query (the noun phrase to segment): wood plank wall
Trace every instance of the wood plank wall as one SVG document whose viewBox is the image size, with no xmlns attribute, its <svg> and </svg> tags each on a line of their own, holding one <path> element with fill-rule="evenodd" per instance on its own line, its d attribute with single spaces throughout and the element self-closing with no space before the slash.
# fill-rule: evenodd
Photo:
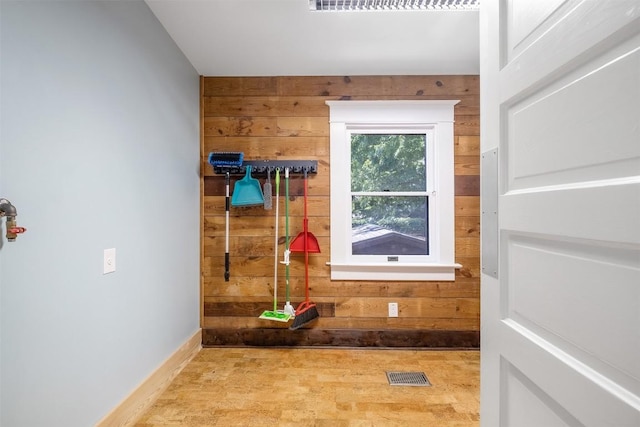
<svg viewBox="0 0 640 427">
<path fill-rule="evenodd" d="M 388 347 L 479 347 L 479 279 L 480 275 L 479 204 L 479 76 L 438 76 L 231 77 L 203 77 L 201 90 L 202 172 L 201 264 L 202 286 L 201 322 L 203 330 L 203 345 L 309 345 Z M 328 265 L 330 250 L 330 206 L 329 110 L 325 100 L 387 100 L 392 99 L 457 99 L 461 101 L 455 108 L 455 209 L 456 261 L 463 265 L 452 282 L 331 281 Z M 231 280 L 224 282 L 225 222 L 224 175 L 215 175 L 206 160 L 210 151 L 243 151 L 247 160 L 318 160 L 318 173 L 309 178 L 309 204 L 310 230 L 318 239 L 322 252 L 310 255 L 310 289 L 312 300 L 318 304 L 321 318 L 307 328 L 290 332 L 286 324 L 258 319 L 261 312 L 272 308 L 273 295 L 275 211 L 257 207 L 231 208 L 230 232 Z M 303 195 L 302 178 L 296 175 L 290 182 L 290 233 L 293 237 L 302 231 Z M 304 256 L 291 254 L 291 298 L 295 307 L 304 297 Z M 282 185 L 280 201 L 280 235 L 278 249 L 280 261 L 284 248 L 284 189 Z M 278 270 L 278 304 L 281 309 L 285 295 L 284 266 Z M 398 302 L 399 318 L 387 318 L 388 302 Z"/>
</svg>

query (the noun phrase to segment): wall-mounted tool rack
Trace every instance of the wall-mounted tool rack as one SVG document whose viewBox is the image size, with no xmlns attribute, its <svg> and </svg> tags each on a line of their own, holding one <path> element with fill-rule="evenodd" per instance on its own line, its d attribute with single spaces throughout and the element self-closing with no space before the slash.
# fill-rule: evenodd
<svg viewBox="0 0 640 427">
<path fill-rule="evenodd" d="M 213 166 L 214 172 L 217 174 L 227 174 L 225 173 L 241 175 L 246 173 L 246 166 L 251 166 L 251 171 L 253 175 L 267 174 L 267 172 L 274 172 L 278 167 L 282 172 L 287 168 L 289 168 L 289 174 L 303 174 L 306 169 L 307 174 L 317 174 L 317 160 L 284 160 L 280 161 L 274 160 L 246 160 L 242 162 L 242 166 Z"/>
</svg>

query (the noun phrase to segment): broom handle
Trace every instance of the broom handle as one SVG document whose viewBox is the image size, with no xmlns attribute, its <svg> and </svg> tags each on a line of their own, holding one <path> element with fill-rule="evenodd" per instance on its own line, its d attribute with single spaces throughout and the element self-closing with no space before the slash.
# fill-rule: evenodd
<svg viewBox="0 0 640 427">
<path fill-rule="evenodd" d="M 308 187 L 308 183 L 307 170 L 305 167 L 304 172 L 304 217 L 303 221 L 304 229 L 304 243 L 305 265 L 305 301 L 308 302 L 310 301 L 309 290 L 309 262 L 308 239 L 308 218 L 307 209 Z"/>
<path fill-rule="evenodd" d="M 289 235 L 289 169 L 288 166 L 285 170 L 285 229 L 286 227 L 285 250 L 288 252 L 290 248 Z M 286 301 L 289 302 L 290 300 L 289 290 L 290 270 L 288 259 L 285 260 L 286 292 Z"/>
<path fill-rule="evenodd" d="M 306 241 L 307 237 L 307 226 L 308 220 L 304 218 L 305 234 L 305 242 L 304 246 L 305 260 L 305 299 L 308 303 L 310 301 L 309 288 L 309 254 Z"/>
</svg>

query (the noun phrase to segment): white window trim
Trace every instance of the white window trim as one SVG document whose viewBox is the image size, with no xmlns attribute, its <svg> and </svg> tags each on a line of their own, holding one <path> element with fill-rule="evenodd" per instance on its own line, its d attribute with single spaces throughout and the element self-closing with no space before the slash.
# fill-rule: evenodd
<svg viewBox="0 0 640 427">
<path fill-rule="evenodd" d="M 331 205 L 331 280 L 373 280 L 450 281 L 455 280 L 455 269 L 462 267 L 455 262 L 454 201 L 454 106 L 459 100 L 410 101 L 325 101 L 330 108 Z M 351 206 L 350 183 L 350 130 L 378 125 L 391 128 L 406 129 L 433 129 L 436 172 L 432 189 L 438 196 L 434 222 L 437 227 L 430 229 L 431 248 L 433 256 L 429 256 L 430 262 L 354 262 L 343 237 L 351 235 L 351 220 L 344 206 Z"/>
</svg>

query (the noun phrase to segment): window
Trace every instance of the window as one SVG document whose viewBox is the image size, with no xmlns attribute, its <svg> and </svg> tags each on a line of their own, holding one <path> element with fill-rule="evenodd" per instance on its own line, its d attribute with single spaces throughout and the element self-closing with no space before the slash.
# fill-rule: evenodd
<svg viewBox="0 0 640 427">
<path fill-rule="evenodd" d="M 433 140 L 432 129 L 386 127 L 381 129 L 347 130 L 350 143 L 351 239 L 351 255 L 362 255 L 362 259 L 370 261 L 385 262 L 388 256 L 426 256 L 430 255 L 429 224 L 429 200 L 433 179 L 427 179 L 427 171 L 433 176 L 433 167 L 427 168 L 427 159 L 432 157 L 431 153 L 427 154 L 427 147 L 432 151 L 432 143 L 427 144 L 427 140 Z"/>
<path fill-rule="evenodd" d="M 331 148 L 331 278 L 338 280 L 455 280 L 454 244 L 453 106 L 459 101 L 326 101 L 330 108 Z"/>
</svg>

